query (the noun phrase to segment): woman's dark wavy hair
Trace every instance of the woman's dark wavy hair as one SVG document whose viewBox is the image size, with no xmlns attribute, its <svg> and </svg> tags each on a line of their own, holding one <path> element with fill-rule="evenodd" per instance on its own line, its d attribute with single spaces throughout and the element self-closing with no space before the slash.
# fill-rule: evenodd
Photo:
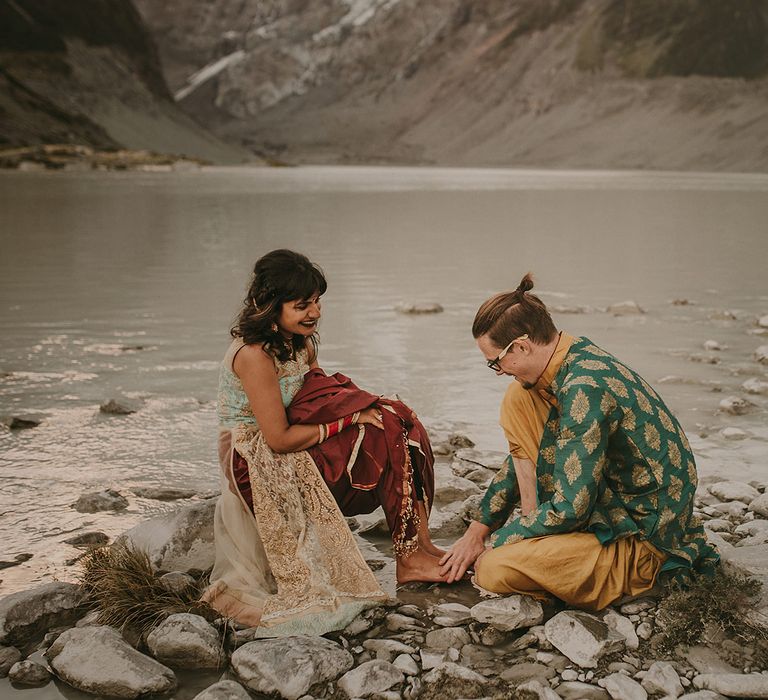
<svg viewBox="0 0 768 700">
<path fill-rule="evenodd" d="M 545 305 L 540 298 L 529 292 L 534 287 L 531 273 L 527 273 L 514 291 L 496 294 L 481 305 L 474 320 L 472 331 L 474 339 L 486 334 L 498 348 L 503 348 L 512 340 L 526 334 L 533 343 L 546 344 L 552 341 L 557 334 L 557 330 Z"/>
<path fill-rule="evenodd" d="M 323 271 L 302 254 L 287 249 L 278 249 L 266 254 L 255 263 L 252 279 L 240 313 L 229 333 L 234 337 L 241 337 L 246 344 L 262 344 L 266 351 L 281 361 L 288 361 L 291 357 L 291 349 L 294 353 L 306 346 L 306 337 L 295 334 L 288 344 L 281 333 L 272 329 L 273 324 L 277 322 L 283 303 L 296 300 L 309 300 L 314 294 L 323 295 L 328 287 Z M 314 351 L 317 350 L 318 338 L 316 333 L 309 337 Z"/>
</svg>

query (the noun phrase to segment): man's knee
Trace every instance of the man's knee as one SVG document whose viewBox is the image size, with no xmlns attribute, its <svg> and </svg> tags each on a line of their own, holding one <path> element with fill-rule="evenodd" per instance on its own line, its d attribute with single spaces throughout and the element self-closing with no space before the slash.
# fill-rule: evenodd
<svg viewBox="0 0 768 700">
<path fill-rule="evenodd" d="M 502 564 L 499 549 L 490 549 L 480 556 L 475 565 L 475 582 L 482 588 L 488 591 L 495 592 L 503 592 L 502 577 Z"/>
</svg>

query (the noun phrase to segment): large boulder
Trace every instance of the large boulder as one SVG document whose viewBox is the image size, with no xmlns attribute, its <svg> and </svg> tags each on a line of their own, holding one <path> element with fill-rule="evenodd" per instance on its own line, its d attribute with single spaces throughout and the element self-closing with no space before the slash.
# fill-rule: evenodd
<svg viewBox="0 0 768 700">
<path fill-rule="evenodd" d="M 186 613 L 178 613 L 169 616 L 154 629 L 147 637 L 147 645 L 153 656 L 161 662 L 174 668 L 217 669 L 225 663 L 226 658 L 220 638 L 215 628 L 203 618 L 197 615 Z"/>
<path fill-rule="evenodd" d="M 165 571 L 187 571 L 192 569 L 205 570 L 213 566 L 215 555 L 213 532 L 213 518 L 217 499 L 209 499 L 163 515 L 149 519 L 132 528 L 121 535 L 117 541 L 130 542 L 137 548 L 146 551 L 153 567 Z"/>
<path fill-rule="evenodd" d="M 104 626 L 92 626 L 67 630 L 58 637 L 45 653 L 45 658 L 57 676 L 76 689 L 93 694 L 133 699 L 150 695 L 168 693 L 176 688 L 177 680 L 172 670 L 131 647 L 115 629 Z"/>
<path fill-rule="evenodd" d="M 241 646 L 232 655 L 231 666 L 241 682 L 250 690 L 263 695 L 275 694 L 287 700 L 296 700 L 307 693 L 315 685 L 335 679 L 352 668 L 354 661 L 352 655 L 336 643 L 321 637 L 298 636 L 253 641 Z"/>
<path fill-rule="evenodd" d="M 71 583 L 53 582 L 25 591 L 18 592 L 0 599 L 0 645 L 22 645 L 27 641 L 43 634 L 53 627 L 62 627 L 74 624 L 84 611 L 84 593 L 80 586 Z"/>
<path fill-rule="evenodd" d="M 624 646 L 624 637 L 610 629 L 607 625 L 596 617 L 587 613 L 579 611 L 563 611 L 548 620 L 544 627 L 547 640 L 563 654 L 580 667 L 595 668 L 600 658 L 608 653 L 621 650 Z"/>
<path fill-rule="evenodd" d="M 365 698 L 373 696 L 377 696 L 402 683 L 406 677 L 402 671 L 389 662 L 377 659 L 366 662 L 354 669 L 349 671 L 338 680 L 338 687 L 350 698 Z"/>
<path fill-rule="evenodd" d="M 512 595 L 507 597 L 490 599 L 479 603 L 472 607 L 470 613 L 477 622 L 489 623 L 501 631 L 511 631 L 523 627 L 529 627 L 540 624 L 543 619 L 543 610 L 541 604 L 530 596 Z"/>
</svg>

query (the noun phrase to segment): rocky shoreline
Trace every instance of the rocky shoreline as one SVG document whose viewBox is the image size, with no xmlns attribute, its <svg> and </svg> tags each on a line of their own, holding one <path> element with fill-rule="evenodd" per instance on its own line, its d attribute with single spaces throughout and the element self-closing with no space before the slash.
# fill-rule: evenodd
<svg viewBox="0 0 768 700">
<path fill-rule="evenodd" d="M 59 171 L 112 170 L 136 170 L 150 172 L 167 172 L 196 169 L 204 165 L 211 165 L 210 161 L 178 155 L 158 153 L 147 150 L 118 149 L 114 150 L 98 150 L 89 146 L 72 144 L 46 144 L 17 148 L 0 150 L 0 169 L 11 169 L 28 172 L 52 170 Z"/>
<path fill-rule="evenodd" d="M 368 562 L 392 597 L 388 604 L 364 612 L 343 631 L 322 636 L 255 640 L 253 630 L 233 626 L 230 621 L 184 612 L 169 615 L 146 635 L 105 625 L 81 584 L 53 582 L 0 599 L 0 676 L 8 676 L 14 687 L 42 686 L 54 679 L 81 691 L 101 696 L 131 698 L 165 696 L 185 687 L 178 677 L 191 668 L 220 678 L 196 696 L 196 700 L 230 700 L 266 696 L 295 700 L 361 698 L 396 700 L 503 697 L 548 700 L 643 700 L 654 697 L 712 700 L 723 697 L 768 698 L 768 632 L 768 589 L 750 601 L 747 622 L 766 636 L 746 640 L 718 622 L 715 610 L 703 610 L 689 624 L 702 626 L 699 638 L 669 647 L 677 611 L 672 597 L 646 598 L 620 603 L 596 615 L 516 595 L 484 599 L 467 581 L 453 586 L 411 584 L 394 591 L 394 561 L 383 541 L 381 518 L 376 514 L 348 519 Z M 748 484 L 707 476 L 697 491 L 696 511 L 724 559 L 723 576 L 749 575 L 768 583 L 768 481 Z M 207 498 L 139 524 L 117 539 L 145 552 L 161 585 L 178 592 L 201 582 L 213 561 L 212 521 L 216 498 Z M 463 531 L 501 455 L 476 450 L 470 439 L 456 433 L 437 441 L 436 505 L 430 523 L 436 538 L 452 539 Z M 87 494 L 90 507 L 120 508 L 120 493 Z"/>
</svg>

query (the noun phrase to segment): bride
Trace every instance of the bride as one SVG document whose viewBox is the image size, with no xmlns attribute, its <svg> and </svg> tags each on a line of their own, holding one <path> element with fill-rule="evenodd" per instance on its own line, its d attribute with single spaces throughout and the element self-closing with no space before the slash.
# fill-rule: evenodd
<svg viewBox="0 0 768 700">
<path fill-rule="evenodd" d="M 344 516 L 370 512 L 382 505 L 392 535 L 398 581 L 443 581 L 438 560 L 444 553 L 430 541 L 427 523 L 434 487 L 433 456 L 425 429 L 405 404 L 363 392 L 342 374 L 327 376 L 318 365 L 317 326 L 321 316 L 321 297 L 328 287 L 322 271 L 301 254 L 277 249 L 257 260 L 243 308 L 231 331 L 233 339 L 221 365 L 218 402 L 220 464 L 222 472 L 222 494 L 217 505 L 214 522 L 216 558 L 205 599 L 221 613 L 259 630 L 260 635 L 319 634 L 344 627 L 363 609 L 376 605 L 386 598 L 359 551 Z"/>
</svg>

